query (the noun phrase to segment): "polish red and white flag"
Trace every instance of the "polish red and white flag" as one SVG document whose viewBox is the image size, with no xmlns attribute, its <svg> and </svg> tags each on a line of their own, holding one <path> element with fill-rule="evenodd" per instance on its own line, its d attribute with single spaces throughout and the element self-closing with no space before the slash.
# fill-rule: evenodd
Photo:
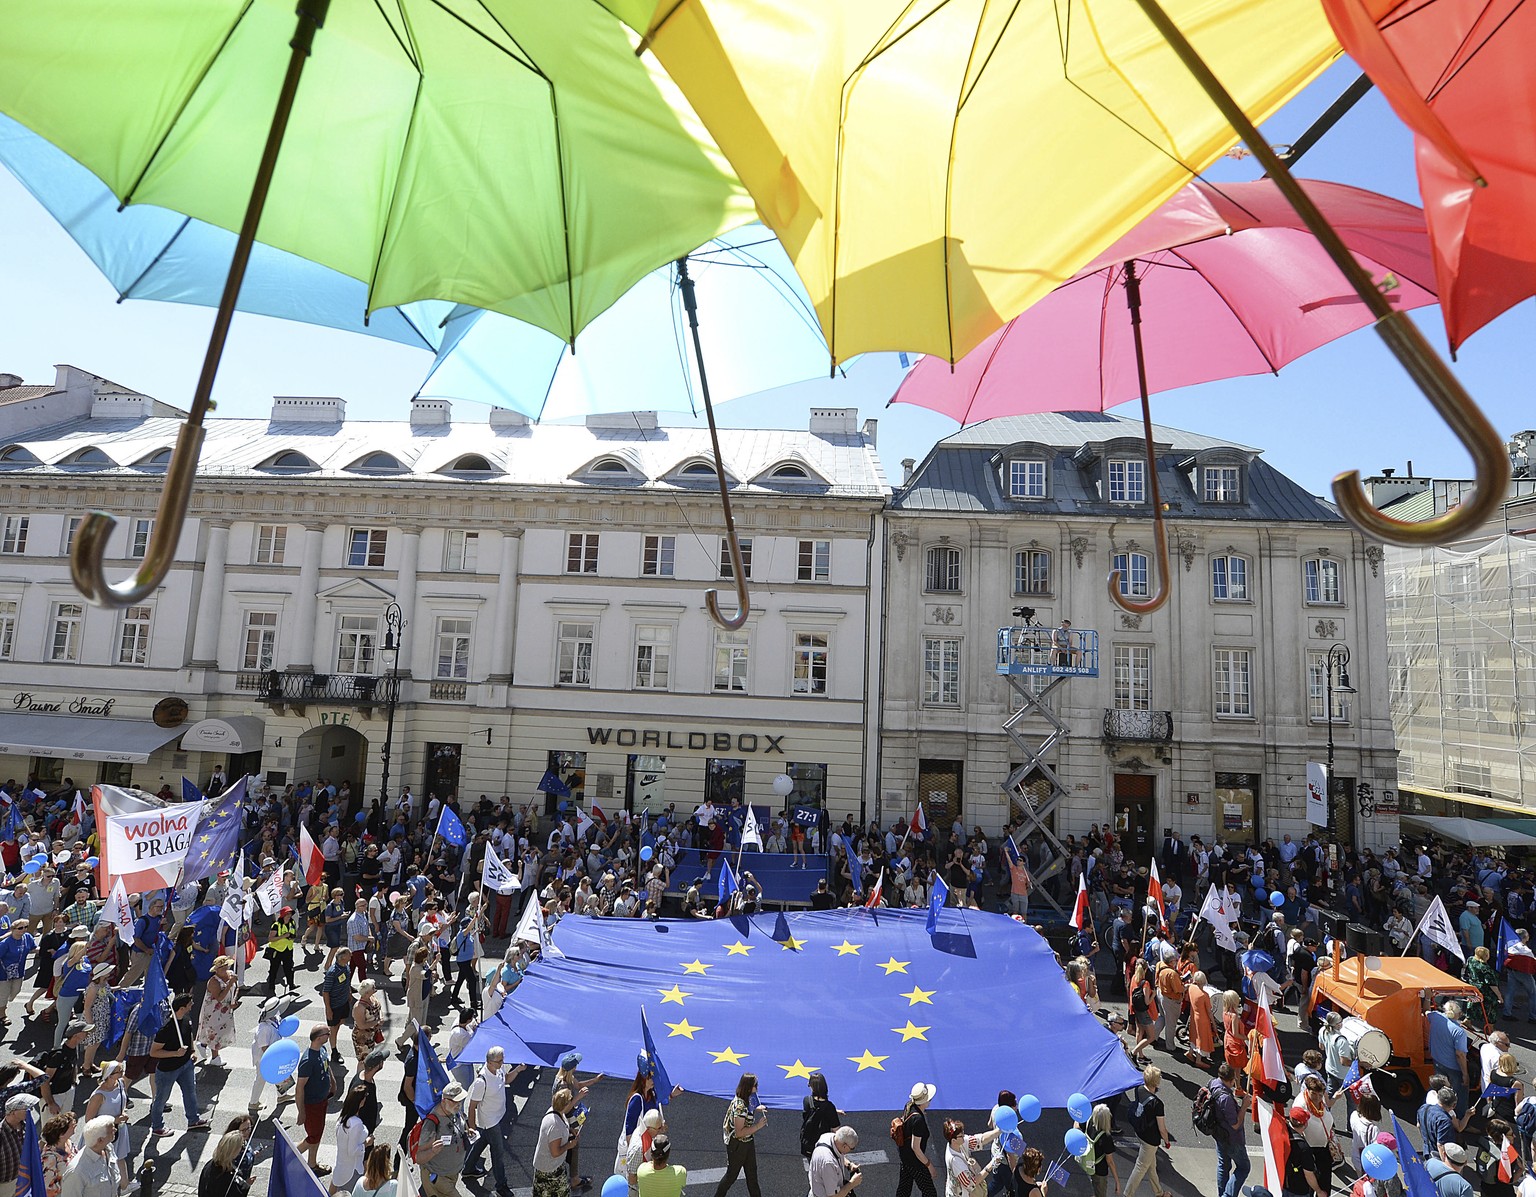
<svg viewBox="0 0 1536 1197">
<path fill-rule="evenodd" d="M 1088 892 L 1086 886 L 1086 873 L 1079 875 L 1079 885 L 1074 907 L 1069 919 L 1070 924 L 1079 931 L 1083 930 L 1088 917 Z"/>
<path fill-rule="evenodd" d="M 298 850 L 300 864 L 304 872 L 307 885 L 317 884 L 324 875 L 324 859 L 320 849 L 316 846 L 305 825 L 301 824 Z"/>
</svg>

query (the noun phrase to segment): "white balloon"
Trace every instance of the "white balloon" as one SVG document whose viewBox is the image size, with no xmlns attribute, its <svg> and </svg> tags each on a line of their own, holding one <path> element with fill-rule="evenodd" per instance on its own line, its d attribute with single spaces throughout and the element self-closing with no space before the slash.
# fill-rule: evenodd
<svg viewBox="0 0 1536 1197">
<path fill-rule="evenodd" d="M 786 797 L 794 790 L 794 779 L 786 773 L 780 773 L 775 776 L 772 783 L 772 787 L 776 795 L 780 797 Z"/>
</svg>

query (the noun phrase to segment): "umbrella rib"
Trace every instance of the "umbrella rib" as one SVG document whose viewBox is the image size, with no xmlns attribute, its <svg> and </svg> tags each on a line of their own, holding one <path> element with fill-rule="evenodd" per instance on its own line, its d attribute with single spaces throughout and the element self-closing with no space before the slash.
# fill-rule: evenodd
<svg viewBox="0 0 1536 1197">
<path fill-rule="evenodd" d="M 131 297 L 134 289 L 148 277 L 191 223 L 191 218 L 186 216 L 171 236 L 126 288 L 120 292 L 116 302 L 120 303 Z"/>
<path fill-rule="evenodd" d="M 1178 249 L 1168 249 L 1168 253 L 1177 258 L 1198 274 L 1215 295 L 1229 311 L 1248 337 L 1268 367 L 1271 373 L 1277 375 L 1279 367 L 1275 364 L 1249 328 L 1238 311 L 1229 301 L 1220 288 L 1193 263 L 1179 253 Z"/>
<path fill-rule="evenodd" d="M 133 202 L 133 197 L 185 112 L 192 98 L 198 91 L 232 39 L 244 18 L 250 11 L 254 0 L 246 0 L 239 13 L 230 24 L 218 46 L 211 54 L 198 73 L 196 79 L 181 97 L 174 114 L 165 124 L 159 139 L 122 197 L 118 206 L 119 212 Z"/>
<path fill-rule="evenodd" d="M 384 10 L 382 0 L 374 0 L 375 6 L 379 13 L 381 18 L 394 36 L 397 44 L 416 70 L 420 73 L 421 67 L 419 57 L 413 46 L 409 45 L 388 14 Z M 408 22 L 403 11 L 400 7 L 401 0 L 395 0 L 397 15 L 400 19 L 402 26 L 408 26 Z"/>
<path fill-rule="evenodd" d="M 1019 2 L 1015 0 L 1005 21 L 997 36 L 960 99 L 959 107 L 963 108 L 980 83 L 981 78 L 999 50 L 1003 39 L 1012 21 L 1019 11 Z M 982 16 L 985 17 L 985 6 Z"/>
<path fill-rule="evenodd" d="M 948 361 L 953 365 L 956 359 L 954 333 L 954 303 L 950 257 L 952 226 L 952 208 L 956 154 L 955 148 L 961 112 L 968 93 L 967 87 L 989 5 L 989 0 L 983 0 L 960 83 L 961 91 L 956 100 L 951 125 L 946 165 L 943 226 L 942 263 Z"/>
<path fill-rule="evenodd" d="M 1515 4 L 1493 28 L 1470 49 L 1466 49 L 1467 43 L 1463 42 L 1452 57 L 1441 76 L 1429 90 L 1425 97 L 1425 104 L 1432 103 L 1445 88 L 1457 78 L 1460 74 L 1515 15 L 1523 5 L 1524 0 Z"/>
</svg>

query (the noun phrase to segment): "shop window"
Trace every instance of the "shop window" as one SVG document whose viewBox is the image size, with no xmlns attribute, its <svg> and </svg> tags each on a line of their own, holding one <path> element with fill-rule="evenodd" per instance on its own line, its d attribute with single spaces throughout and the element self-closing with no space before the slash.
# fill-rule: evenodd
<svg viewBox="0 0 1536 1197">
<path fill-rule="evenodd" d="M 790 762 L 785 770 L 792 780 L 794 787 L 786 800 L 789 805 L 799 805 L 825 807 L 827 786 L 827 765 L 820 763 Z"/>
<path fill-rule="evenodd" d="M 1213 833 L 1228 840 L 1239 840 L 1245 842 L 1252 839 L 1256 823 L 1261 778 L 1259 774 L 1217 772 L 1213 794 L 1215 804 Z"/>
<path fill-rule="evenodd" d="M 627 758 L 625 808 L 633 813 L 652 810 L 660 812 L 666 805 L 665 791 L 666 757 L 659 755 L 629 754 Z"/>
<path fill-rule="evenodd" d="M 133 781 L 132 772 L 133 768 L 131 764 L 116 762 L 100 762 L 98 773 L 98 784 L 126 787 L 131 786 Z"/>
<path fill-rule="evenodd" d="M 705 800 L 719 807 L 729 807 L 735 799 L 744 799 L 745 761 L 739 758 L 706 758 Z"/>
</svg>

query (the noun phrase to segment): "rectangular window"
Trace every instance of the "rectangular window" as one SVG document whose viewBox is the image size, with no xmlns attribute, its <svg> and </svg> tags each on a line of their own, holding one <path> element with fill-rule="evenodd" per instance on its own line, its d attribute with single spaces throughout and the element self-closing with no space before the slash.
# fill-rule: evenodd
<svg viewBox="0 0 1536 1197">
<path fill-rule="evenodd" d="M 1220 555 L 1211 558 L 1211 574 L 1212 598 L 1217 601 L 1247 601 L 1249 597 L 1247 582 L 1247 561 L 1244 557 L 1233 555 Z"/>
<path fill-rule="evenodd" d="M 453 572 L 476 572 L 478 565 L 478 554 L 480 535 L 479 531 L 449 530 L 446 538 L 444 571 Z"/>
<path fill-rule="evenodd" d="M 0 661 L 13 659 L 16 628 L 19 611 L 19 602 L 14 600 L 0 601 Z"/>
<path fill-rule="evenodd" d="M 1327 706 L 1328 679 L 1327 674 L 1327 652 L 1308 651 L 1307 658 L 1308 716 L 1312 722 L 1328 723 Z M 1336 688 L 1340 678 L 1336 672 L 1334 679 L 1332 722 L 1348 722 L 1350 715 L 1349 694 L 1341 692 Z"/>
<path fill-rule="evenodd" d="M 676 537 L 671 535 L 646 535 L 644 539 L 642 565 L 643 576 L 666 577 L 674 577 Z"/>
<path fill-rule="evenodd" d="M 792 669 L 792 693 L 824 696 L 828 692 L 829 638 L 825 632 L 796 632 L 794 642 Z"/>
<path fill-rule="evenodd" d="M 122 615 L 118 656 L 118 663 L 124 665 L 146 665 L 147 661 L 151 624 L 151 608 L 145 604 L 124 608 Z"/>
<path fill-rule="evenodd" d="M 831 544 L 830 540 L 800 540 L 798 544 L 798 556 L 797 577 L 798 581 L 830 581 L 830 564 Z"/>
<path fill-rule="evenodd" d="M 387 540 L 387 530 L 377 529 L 354 528 L 349 530 L 349 543 L 347 564 L 352 567 L 380 567 L 384 565 Z"/>
<path fill-rule="evenodd" d="M 7 516 L 0 531 L 0 553 L 9 554 L 22 554 L 26 552 L 30 520 L 28 516 Z"/>
<path fill-rule="evenodd" d="M 1446 597 L 1454 601 L 1475 601 L 1479 598 L 1481 581 L 1481 564 L 1475 561 L 1445 564 L 1443 575 L 1443 592 Z"/>
<path fill-rule="evenodd" d="M 1015 551 L 1014 556 L 1014 594 L 1019 595 L 1047 595 L 1051 593 L 1051 553 L 1045 550 L 1032 549 Z"/>
<path fill-rule="evenodd" d="M 1149 595 L 1148 555 L 1137 552 L 1118 553 L 1113 556 L 1112 571 L 1119 571 L 1119 591 L 1121 595 L 1144 598 Z"/>
<path fill-rule="evenodd" d="M 1451 689 L 1455 706 L 1464 710 L 1486 712 L 1488 708 L 1487 652 L 1481 650 L 1467 649 L 1457 649 L 1452 653 L 1451 666 Z"/>
<path fill-rule="evenodd" d="M 1305 601 L 1309 604 L 1337 604 L 1341 602 L 1340 574 L 1339 563 L 1329 558 L 1309 558 L 1304 562 Z"/>
<path fill-rule="evenodd" d="M 713 688 L 717 691 L 747 692 L 750 644 L 748 634 L 743 631 L 716 630 L 715 636 Z"/>
<path fill-rule="evenodd" d="M 637 625 L 636 632 L 634 686 L 638 689 L 665 690 L 669 688 L 673 630 L 670 625 Z"/>
<path fill-rule="evenodd" d="M 925 705 L 956 707 L 960 705 L 960 676 L 961 640 L 953 638 L 925 638 L 923 644 L 923 658 L 924 680 L 923 700 Z"/>
<path fill-rule="evenodd" d="M 1410 679 L 1408 654 L 1400 653 L 1389 653 L 1388 662 L 1389 698 L 1395 701 L 1407 695 Z"/>
<path fill-rule="evenodd" d="M 145 558 L 153 529 L 154 519 L 134 519 L 130 526 L 128 557 L 132 559 L 141 560 Z"/>
<path fill-rule="evenodd" d="M 925 563 L 925 590 L 929 592 L 957 592 L 961 590 L 961 553 L 958 548 L 937 546 L 927 549 Z"/>
<path fill-rule="evenodd" d="M 556 685 L 573 686 L 590 686 L 595 630 L 595 624 L 589 621 L 563 621 L 558 624 L 557 650 Z"/>
<path fill-rule="evenodd" d="M 725 538 L 720 538 L 719 571 L 721 578 L 733 578 L 732 565 L 729 549 L 729 541 Z M 749 580 L 752 576 L 752 538 L 739 538 L 738 541 L 745 578 Z"/>
<path fill-rule="evenodd" d="M 57 662 L 79 662 L 84 613 L 83 604 L 62 602 L 53 605 L 52 632 L 48 659 Z"/>
<path fill-rule="evenodd" d="M 1456 761 L 1453 764 L 1453 787 L 1459 792 L 1476 794 L 1492 798 L 1492 771 L 1489 765 L 1476 762 Z"/>
<path fill-rule="evenodd" d="M 1111 459 L 1107 464 L 1107 475 L 1109 486 L 1109 502 L 1114 503 L 1144 503 L 1146 498 L 1146 462 L 1140 459 Z"/>
<path fill-rule="evenodd" d="M 1241 501 L 1240 490 L 1240 471 L 1238 466 L 1208 466 L 1203 468 L 1203 491 L 1204 501 L 1208 503 L 1237 503 Z"/>
<path fill-rule="evenodd" d="M 599 538 L 598 534 L 569 533 L 567 543 L 567 555 L 566 572 L 576 574 L 596 574 L 598 567 L 598 552 Z"/>
<path fill-rule="evenodd" d="M 436 678 L 440 680 L 467 681 L 469 672 L 472 620 L 465 618 L 441 617 L 437 620 L 436 641 Z"/>
<path fill-rule="evenodd" d="M 246 613 L 242 667 L 247 670 L 270 670 L 275 666 L 278 613 L 274 611 L 250 611 Z"/>
<path fill-rule="evenodd" d="M 255 563 L 266 565 L 281 565 L 285 562 L 286 542 L 288 529 L 287 525 L 258 525 L 255 548 Z"/>
<path fill-rule="evenodd" d="M 1213 665 L 1214 712 L 1217 716 L 1236 717 L 1251 717 L 1253 713 L 1252 701 L 1251 650 L 1218 648 L 1214 650 Z"/>
<path fill-rule="evenodd" d="M 341 615 L 338 624 L 337 659 L 336 671 L 341 674 L 370 675 L 374 673 L 377 647 L 378 617 L 370 615 Z"/>
<path fill-rule="evenodd" d="M 1009 496 L 1016 499 L 1041 498 L 1046 497 L 1046 463 L 1042 460 L 1025 459 L 1009 461 Z"/>
<path fill-rule="evenodd" d="M 63 549 L 65 555 L 71 554 L 75 537 L 83 521 L 83 517 L 75 516 L 67 518 Z"/>
<path fill-rule="evenodd" d="M 1151 709 L 1150 676 L 1151 646 L 1129 645 L 1116 645 L 1113 654 L 1113 701 L 1115 710 L 1144 711 Z"/>
</svg>

